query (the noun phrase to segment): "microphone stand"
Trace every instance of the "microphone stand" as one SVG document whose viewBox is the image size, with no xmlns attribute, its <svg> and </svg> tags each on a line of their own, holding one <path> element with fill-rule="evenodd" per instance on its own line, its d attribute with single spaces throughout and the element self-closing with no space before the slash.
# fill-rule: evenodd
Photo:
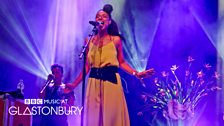
<svg viewBox="0 0 224 126">
<path fill-rule="evenodd" d="M 86 50 L 89 44 L 89 43 L 93 36 L 97 34 L 98 32 L 98 30 L 95 25 L 93 29 L 92 28 L 92 32 L 93 33 L 89 34 L 89 39 L 88 41 L 83 47 L 81 54 L 79 55 L 79 59 L 82 59 L 83 57 L 83 67 L 82 82 L 83 82 L 82 85 L 82 105 L 83 107 L 81 115 L 81 126 L 85 125 L 84 124 L 84 109 L 85 111 L 84 107 L 85 91 L 85 85 L 86 69 L 85 67 L 86 63 L 86 57 L 87 53 L 86 55 Z"/>
<path fill-rule="evenodd" d="M 42 89 L 40 93 L 42 94 L 46 87 L 50 84 L 53 79 L 49 79 L 51 80 L 47 80 L 47 82 L 46 82 L 44 87 Z"/>
</svg>

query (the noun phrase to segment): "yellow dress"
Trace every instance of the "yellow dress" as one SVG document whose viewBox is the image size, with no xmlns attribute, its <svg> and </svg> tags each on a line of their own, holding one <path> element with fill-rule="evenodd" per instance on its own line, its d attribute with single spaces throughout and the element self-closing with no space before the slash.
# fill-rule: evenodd
<svg viewBox="0 0 224 126">
<path fill-rule="evenodd" d="M 99 79 L 91 78 L 88 79 L 88 85 L 87 85 L 85 110 L 84 121 L 84 125 L 87 126 L 130 126 L 130 122 L 126 102 L 121 83 L 120 77 L 118 73 L 116 73 L 117 84 L 112 83 L 108 81 L 104 81 Z M 90 42 L 88 55 L 88 59 L 91 67 L 95 67 L 99 68 L 107 66 L 119 66 L 119 63 L 117 59 L 117 51 L 113 41 L 112 41 L 101 47 L 99 47 Z"/>
</svg>

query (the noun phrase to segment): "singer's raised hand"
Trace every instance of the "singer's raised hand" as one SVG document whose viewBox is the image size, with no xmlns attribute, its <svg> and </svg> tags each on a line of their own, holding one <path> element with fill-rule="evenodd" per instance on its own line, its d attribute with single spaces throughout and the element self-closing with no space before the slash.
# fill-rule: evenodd
<svg viewBox="0 0 224 126">
<path fill-rule="evenodd" d="M 155 72 L 153 68 L 149 69 L 141 72 L 138 72 L 136 75 L 137 78 L 144 78 L 151 77 Z"/>
</svg>

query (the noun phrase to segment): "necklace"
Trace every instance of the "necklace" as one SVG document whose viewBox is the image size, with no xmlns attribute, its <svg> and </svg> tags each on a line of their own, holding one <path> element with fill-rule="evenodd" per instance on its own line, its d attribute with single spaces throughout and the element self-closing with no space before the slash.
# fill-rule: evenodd
<svg viewBox="0 0 224 126">
<path fill-rule="evenodd" d="M 96 37 L 93 43 L 99 47 L 101 47 L 105 44 L 108 43 L 108 35 L 106 35 L 102 37 L 96 36 Z"/>
</svg>

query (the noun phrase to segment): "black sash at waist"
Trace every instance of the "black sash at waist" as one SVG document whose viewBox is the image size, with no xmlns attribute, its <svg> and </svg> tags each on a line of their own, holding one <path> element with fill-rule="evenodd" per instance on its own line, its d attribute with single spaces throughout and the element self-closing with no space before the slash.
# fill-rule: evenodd
<svg viewBox="0 0 224 126">
<path fill-rule="evenodd" d="M 117 84 L 116 72 L 117 74 L 118 72 L 118 67 L 114 66 L 106 66 L 108 67 L 97 68 L 95 67 L 91 68 L 90 74 L 89 77 L 92 78 L 98 79 L 111 82 L 115 84 Z"/>
</svg>

